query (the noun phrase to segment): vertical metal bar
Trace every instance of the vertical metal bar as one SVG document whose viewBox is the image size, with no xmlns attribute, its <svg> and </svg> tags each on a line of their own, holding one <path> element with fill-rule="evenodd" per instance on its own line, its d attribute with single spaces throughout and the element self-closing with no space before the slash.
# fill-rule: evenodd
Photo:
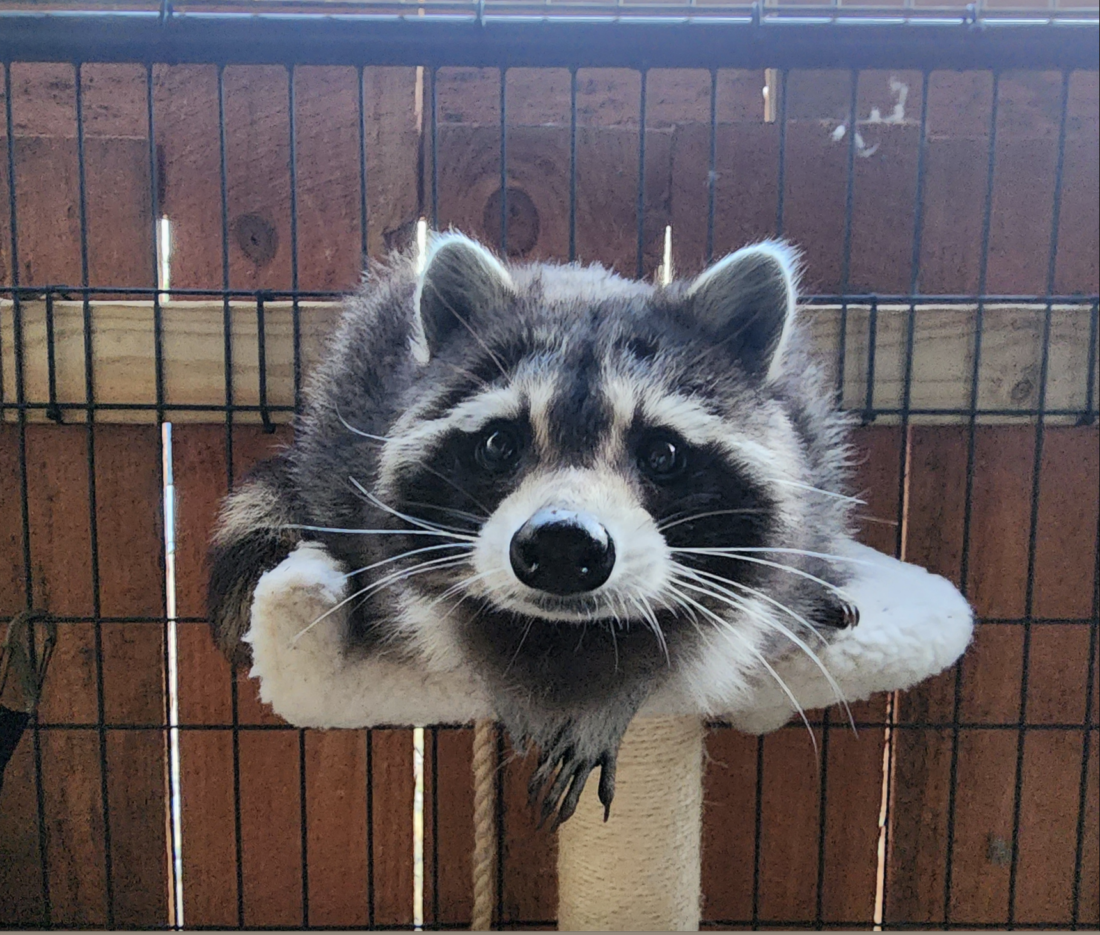
<svg viewBox="0 0 1100 935">
<path fill-rule="evenodd" d="M 30 611 L 34 606 L 34 585 L 31 548 L 26 433 L 24 338 L 21 295 L 19 289 L 20 273 L 13 109 L 11 62 L 5 60 L 5 115 L 10 251 L 12 289 L 14 374 L 17 411 L 21 529 L 25 607 Z M 41 736 L 37 709 L 32 716 L 32 733 L 41 891 L 43 900 L 43 925 L 48 928 L 52 926 L 52 912 L 42 763 Z"/>
<path fill-rule="evenodd" d="M 153 287 L 154 357 L 157 415 L 157 461 L 162 491 L 165 484 L 164 437 L 160 429 L 164 422 L 164 374 L 163 321 L 159 287 L 160 261 L 159 238 L 159 184 L 157 162 L 153 66 L 147 63 L 145 68 L 151 239 L 150 269 Z M 161 589 L 159 605 L 163 613 L 162 631 L 163 721 L 163 747 L 168 763 L 166 771 L 166 795 L 169 856 L 167 871 L 170 898 L 169 913 L 173 928 L 180 929 L 181 921 L 176 912 L 178 903 L 175 897 L 182 883 L 177 871 L 181 855 L 181 843 L 173 816 L 178 809 L 177 788 L 172 776 L 173 742 L 170 736 L 172 701 L 169 688 L 172 683 L 171 644 L 173 634 L 168 617 L 167 562 L 166 538 L 161 535 L 158 547 L 158 577 Z M 169 516 L 163 516 L 164 523 L 170 522 Z"/>
<path fill-rule="evenodd" d="M 1091 304 L 1090 316 L 1088 354 L 1085 399 L 1085 406 L 1077 424 L 1081 426 L 1092 425 L 1097 419 L 1095 391 L 1098 352 L 1097 348 L 1098 334 L 1100 327 L 1100 304 L 1095 300 Z"/>
<path fill-rule="evenodd" d="M 848 124 L 848 145 L 847 149 L 845 215 L 843 238 L 841 279 L 840 286 L 842 295 L 839 333 L 838 366 L 836 389 L 838 405 L 843 403 L 843 394 L 846 365 L 847 343 L 848 297 L 850 286 L 851 251 L 852 241 L 852 223 L 854 207 L 854 169 L 858 98 L 859 71 L 852 70 L 851 77 Z"/>
<path fill-rule="evenodd" d="M 500 214 L 500 248 L 503 256 L 508 257 L 508 232 L 507 227 L 508 217 L 507 200 L 508 196 L 507 177 L 506 80 L 507 69 L 501 68 L 499 72 L 499 102 L 500 124 L 500 189 L 501 193 Z"/>
<path fill-rule="evenodd" d="M 763 830 L 763 798 L 764 752 L 765 736 L 757 736 L 756 759 L 756 780 L 754 793 L 754 840 L 751 908 L 751 928 L 754 932 L 759 929 L 760 913 L 761 854 Z"/>
<path fill-rule="evenodd" d="M 776 236 L 781 237 L 784 231 L 785 189 L 785 168 L 787 117 L 788 69 L 783 69 L 781 73 L 780 86 L 779 121 L 779 154 L 777 172 Z"/>
<path fill-rule="evenodd" d="M 707 186 L 708 197 L 707 220 L 706 263 L 710 264 L 714 257 L 714 242 L 716 209 L 717 119 L 717 84 L 718 74 L 717 69 L 712 69 L 710 75 L 710 111 L 709 115 L 710 129 L 710 141 Z"/>
<path fill-rule="evenodd" d="M 159 286 L 159 190 L 155 133 L 153 69 L 151 64 L 146 64 L 146 97 L 151 218 L 151 247 L 152 283 L 154 287 Z M 163 322 L 159 288 L 154 288 L 152 300 L 153 304 L 156 409 L 158 426 L 164 422 L 164 402 Z"/>
<path fill-rule="evenodd" d="M 260 414 L 264 432 L 270 434 L 275 431 L 275 427 L 271 420 L 267 391 L 266 358 L 266 293 L 260 290 L 256 295 L 257 349 L 258 381 L 258 401 Z"/>
<path fill-rule="evenodd" d="M 914 199 L 914 220 L 909 287 L 909 306 L 907 318 L 903 393 L 900 417 L 899 476 L 896 516 L 895 554 L 901 559 L 904 555 L 905 516 L 908 506 L 908 464 L 910 448 L 910 417 L 916 308 L 916 297 L 919 287 L 923 229 L 925 166 L 927 131 L 929 72 L 925 70 L 922 75 L 921 108 L 918 142 L 916 187 Z M 898 749 L 892 745 L 889 752 L 890 781 L 885 785 L 885 820 L 883 828 L 883 844 L 886 855 L 890 852 L 891 811 L 894 792 L 892 778 Z M 897 692 L 890 696 L 887 721 L 892 737 L 897 721 Z M 884 908 L 888 905 L 889 874 L 882 880 L 882 904 Z"/>
<path fill-rule="evenodd" d="M 287 70 L 288 94 L 289 179 L 290 194 L 290 232 L 292 295 L 293 365 L 294 405 L 296 414 L 301 408 L 301 334 L 299 290 L 298 212 L 297 207 L 296 121 L 295 92 L 295 69 L 291 65 Z"/>
<path fill-rule="evenodd" d="M 357 102 L 359 155 L 359 185 L 360 193 L 359 216 L 361 247 L 360 266 L 365 265 L 369 252 L 368 223 L 366 136 L 365 104 L 364 97 L 364 66 L 360 65 L 357 70 Z"/>
<path fill-rule="evenodd" d="M 87 476 L 89 503 L 89 534 L 91 554 L 92 599 L 95 655 L 96 700 L 100 777 L 100 790 L 102 801 L 106 911 L 107 927 L 114 928 L 114 890 L 108 778 L 107 739 L 105 716 L 104 668 L 99 560 L 95 444 L 95 390 L 93 326 L 89 293 L 89 262 L 87 220 L 86 169 L 84 141 L 82 83 L 82 63 L 77 63 L 74 70 L 78 175 L 78 200 L 84 341 L 85 389 L 87 408 L 86 434 Z"/>
<path fill-rule="evenodd" d="M 288 140 L 292 309 L 294 406 L 296 414 L 301 408 L 301 332 L 299 297 L 299 265 L 297 199 L 296 122 L 295 67 L 291 64 L 287 69 Z M 306 734 L 305 729 L 298 729 L 301 883 L 302 927 L 309 927 L 308 820 Z M 273 432 L 274 427 L 268 418 L 264 424 L 264 431 Z"/>
<path fill-rule="evenodd" d="M 569 175 L 569 261 L 573 262 L 576 258 L 576 187 L 577 125 L 577 71 L 576 67 L 570 67 L 570 152 Z"/>
<path fill-rule="evenodd" d="M 999 73 L 993 73 L 986 185 L 983 213 L 975 321 L 975 344 L 972 364 L 968 422 L 966 476 L 960 568 L 960 589 L 965 596 L 968 592 L 976 449 L 976 430 L 983 336 L 985 296 L 987 289 L 989 246 L 996 163 L 997 125 L 999 106 Z M 952 710 L 952 735 L 945 851 L 944 894 L 944 926 L 950 925 L 957 796 L 958 767 L 963 678 L 962 661 L 956 663 Z"/>
<path fill-rule="evenodd" d="M 431 230 L 439 230 L 438 191 L 438 104 L 437 81 L 437 69 L 434 65 L 430 67 L 430 138 L 431 160 Z"/>
<path fill-rule="evenodd" d="M 640 82 L 638 163 L 637 216 L 636 275 L 639 280 L 644 276 L 644 234 L 645 212 L 646 124 L 646 111 L 647 71 L 643 69 L 640 73 Z"/>
<path fill-rule="evenodd" d="M 1046 287 L 1047 299 L 1043 325 L 1035 444 L 1031 495 L 1021 668 L 1021 691 L 1019 711 L 1013 809 L 1012 842 L 1009 878 L 1009 900 L 1007 925 L 1012 926 L 1015 922 L 1016 889 L 1019 865 L 1019 837 L 1027 715 L 1028 689 L 1037 550 L 1037 535 L 1040 499 L 1046 401 L 1053 302 L 1051 298 L 1055 288 L 1061 206 L 1063 188 L 1070 74 L 1067 70 L 1063 75 L 1061 92 L 1059 133 Z"/>
<path fill-rule="evenodd" d="M 868 323 L 868 349 L 867 372 L 862 422 L 865 426 L 875 420 L 874 399 L 875 374 L 877 351 L 877 333 L 878 301 L 876 297 L 872 297 L 869 310 Z"/>
<path fill-rule="evenodd" d="M 1075 929 L 1079 926 L 1081 885 L 1088 799 L 1088 768 L 1091 752 L 1091 736 L 1093 731 L 1092 708 L 1097 676 L 1096 665 L 1097 642 L 1100 635 L 1100 522 L 1098 522 L 1095 550 L 1092 615 L 1089 625 L 1090 629 L 1083 726 L 1081 770 L 1080 774 L 1073 881 L 1071 901 L 1071 928 Z"/>
<path fill-rule="evenodd" d="M 843 392 L 846 349 L 847 295 L 849 290 L 854 181 L 854 145 L 859 72 L 853 70 L 850 75 L 849 138 L 847 165 L 845 214 L 840 289 L 842 297 L 837 385 L 837 397 L 839 403 Z M 822 732 L 819 801 L 819 816 L 816 895 L 815 904 L 815 927 L 820 930 L 824 925 L 824 895 L 826 858 L 829 749 L 831 722 L 831 708 L 825 708 L 822 717 Z"/>
<path fill-rule="evenodd" d="M 63 414 L 57 402 L 56 381 L 56 361 L 54 307 L 54 293 L 53 289 L 47 289 L 45 296 L 45 313 L 48 380 L 48 403 L 46 411 L 47 417 L 58 424 L 63 423 Z"/>
<path fill-rule="evenodd" d="M 233 444 L 233 410 L 234 397 L 233 372 L 232 315 L 230 288 L 229 232 L 224 64 L 217 67 L 220 190 L 221 210 L 224 380 L 225 386 L 225 444 L 227 489 L 232 489 L 234 482 Z M 231 664 L 230 682 L 234 809 L 234 823 L 237 899 L 237 927 L 242 929 L 245 925 L 241 804 L 239 703 L 238 670 L 235 664 Z"/>
</svg>

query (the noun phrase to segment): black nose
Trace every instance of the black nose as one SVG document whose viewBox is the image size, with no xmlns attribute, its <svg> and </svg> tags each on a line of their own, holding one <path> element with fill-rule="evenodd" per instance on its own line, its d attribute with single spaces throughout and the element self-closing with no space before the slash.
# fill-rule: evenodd
<svg viewBox="0 0 1100 935">
<path fill-rule="evenodd" d="M 535 513 L 514 535 L 510 547 L 510 559 L 514 572 L 522 582 L 532 588 L 559 595 L 578 594 L 596 589 L 609 578 L 615 561 L 614 544 L 606 529 L 593 517 L 587 514 L 554 509 L 544 509 Z"/>
</svg>

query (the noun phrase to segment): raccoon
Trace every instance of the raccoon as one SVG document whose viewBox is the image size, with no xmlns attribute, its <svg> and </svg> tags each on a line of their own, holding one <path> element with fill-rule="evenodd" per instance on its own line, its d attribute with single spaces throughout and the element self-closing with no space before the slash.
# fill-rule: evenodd
<svg viewBox="0 0 1100 935">
<path fill-rule="evenodd" d="M 790 652 L 808 652 L 856 618 L 842 597 L 847 570 L 834 556 L 852 521 L 846 425 L 805 348 L 796 313 L 797 255 L 785 243 L 767 242 L 733 252 L 692 280 L 661 286 L 627 280 L 596 266 L 507 264 L 470 238 L 452 233 L 436 237 L 418 273 L 409 256 L 374 269 L 349 303 L 327 358 L 308 381 L 292 447 L 256 469 L 225 501 L 210 551 L 209 613 L 216 642 L 232 660 L 246 662 L 251 595 L 258 579 L 304 540 L 321 544 L 351 579 L 346 653 L 388 652 L 437 670 L 462 668 L 477 673 L 517 748 L 538 748 L 531 800 L 542 799 L 541 818 L 568 819 L 592 770 L 600 766 L 599 800 L 610 809 L 619 741 L 638 709 L 658 696 L 687 699 L 685 709 L 706 710 L 773 675 L 772 662 Z"/>
</svg>

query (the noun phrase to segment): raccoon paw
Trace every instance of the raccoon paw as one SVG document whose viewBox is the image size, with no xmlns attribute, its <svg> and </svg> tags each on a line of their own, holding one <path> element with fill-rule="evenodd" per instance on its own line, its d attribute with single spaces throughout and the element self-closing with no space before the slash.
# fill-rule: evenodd
<svg viewBox="0 0 1100 935">
<path fill-rule="evenodd" d="M 321 545 L 311 542 L 300 543 L 276 568 L 261 577 L 254 591 L 252 607 L 253 628 L 242 639 L 248 643 L 254 643 L 259 635 L 253 631 L 257 621 L 265 621 L 273 634 L 278 633 L 289 646 L 301 648 L 318 643 L 327 645 L 332 637 L 328 632 L 311 632 L 315 624 L 325 619 L 339 606 L 347 592 L 347 578 L 342 567 Z"/>
<path fill-rule="evenodd" d="M 600 770 L 598 797 L 604 808 L 604 821 L 608 818 L 614 795 L 618 742 L 594 755 L 583 753 L 571 730 L 565 728 L 548 748 L 540 753 L 536 770 L 528 785 L 529 803 L 539 810 L 538 827 L 543 825 L 554 814 L 553 831 L 574 814 L 583 790 L 592 771 L 598 766 Z"/>
<path fill-rule="evenodd" d="M 832 629 L 847 629 L 858 625 L 860 618 L 859 609 L 855 604 L 840 594 L 830 593 L 822 602 L 820 611 L 815 615 L 815 622 L 824 627 Z"/>
</svg>

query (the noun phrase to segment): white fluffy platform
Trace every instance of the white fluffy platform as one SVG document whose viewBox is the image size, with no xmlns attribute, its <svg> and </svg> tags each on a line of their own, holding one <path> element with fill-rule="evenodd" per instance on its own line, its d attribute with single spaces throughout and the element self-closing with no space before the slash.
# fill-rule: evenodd
<svg viewBox="0 0 1100 935">
<path fill-rule="evenodd" d="M 342 728 L 463 722 L 495 716 L 487 696 L 469 670 L 432 671 L 380 655 L 348 656 L 341 649 L 346 618 L 342 610 L 331 613 L 301 636 L 300 631 L 338 603 L 345 594 L 344 574 L 320 546 L 306 543 L 260 579 L 255 592 L 249 634 L 253 657 L 251 675 L 260 681 L 260 697 L 288 722 L 297 726 Z M 945 669 L 960 657 L 971 639 L 973 620 L 969 605 L 948 580 L 853 542 L 847 551 L 857 575 L 844 591 L 861 612 L 859 626 L 843 631 L 817 654 L 850 703 L 880 691 L 905 689 Z M 685 715 L 722 716 L 747 733 L 767 733 L 785 724 L 795 711 L 790 699 L 771 679 L 734 698 L 709 697 L 703 711 L 698 701 L 674 690 L 664 691 L 643 708 L 641 715 Z M 804 654 L 797 652 L 776 663 L 775 668 L 805 711 L 833 704 L 837 697 L 818 667 Z"/>
</svg>

